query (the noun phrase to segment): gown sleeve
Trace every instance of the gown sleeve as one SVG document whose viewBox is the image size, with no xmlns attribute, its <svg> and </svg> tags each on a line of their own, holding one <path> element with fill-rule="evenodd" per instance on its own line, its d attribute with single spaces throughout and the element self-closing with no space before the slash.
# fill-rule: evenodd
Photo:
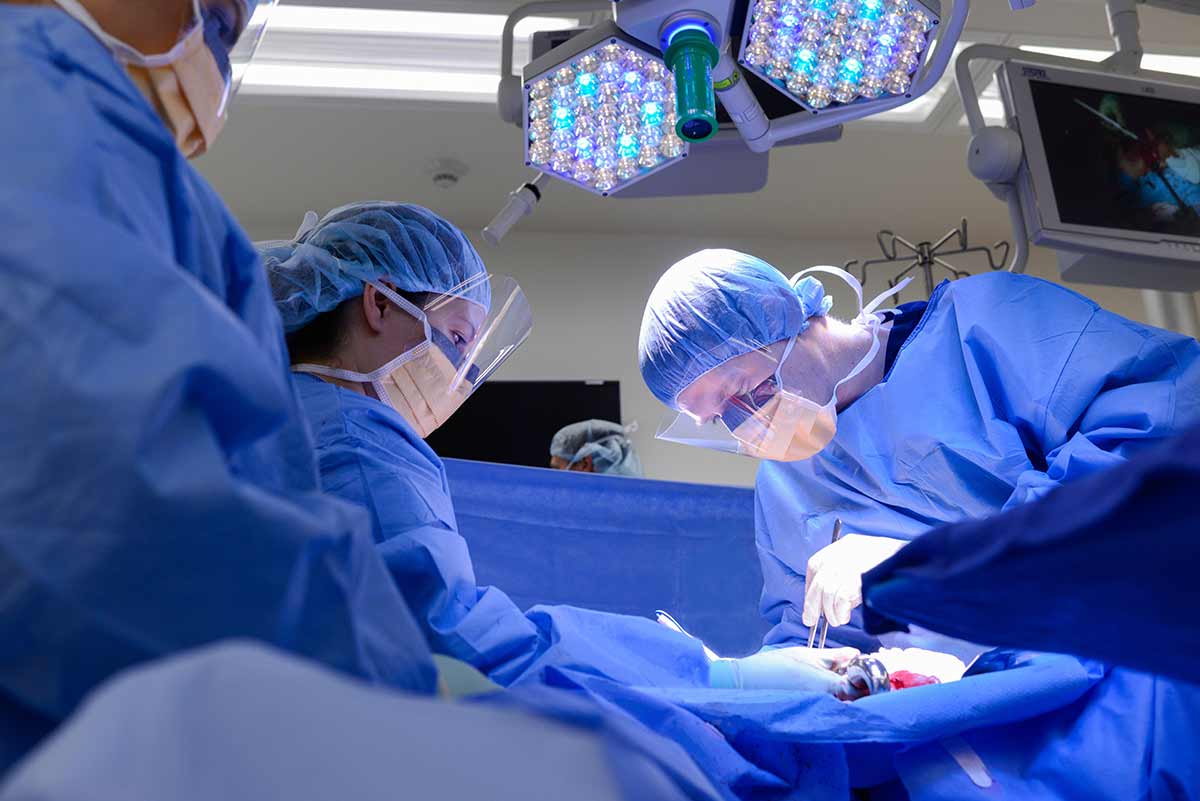
<svg viewBox="0 0 1200 801">
<path fill-rule="evenodd" d="M 1075 654 L 1200 683 L 1200 629 L 1194 621 L 1198 600 L 1194 572 L 1200 561 L 1200 521 L 1195 498 L 1200 482 L 1200 426 L 1121 465 L 1049 492 L 1044 498 L 986 519 L 941 527 L 919 538 L 863 577 L 866 629 L 876 634 L 901 629 L 910 622 L 947 634 L 1009 647 Z"/>
<path fill-rule="evenodd" d="M 1043 419 L 1037 427 L 1037 463 L 1020 475 L 1004 510 L 1045 496 L 1051 489 L 1115 466 L 1183 428 L 1200 415 L 1200 346 L 1192 339 L 1130 321 L 1097 308 L 1068 355 L 1044 407 Z"/>
<path fill-rule="evenodd" d="M 698 641 L 675 633 L 651 620 L 563 606 L 537 606 L 525 612 L 497 587 L 478 586 L 467 542 L 457 530 L 444 467 L 415 450 L 398 434 L 383 441 L 376 430 L 370 438 L 350 433 L 320 444 L 320 463 L 323 484 L 328 491 L 367 508 L 374 521 L 375 540 L 388 569 L 435 652 L 464 660 L 504 687 L 525 680 L 536 680 L 548 668 L 569 668 L 625 683 L 671 685 L 707 682 L 707 660 Z"/>
</svg>

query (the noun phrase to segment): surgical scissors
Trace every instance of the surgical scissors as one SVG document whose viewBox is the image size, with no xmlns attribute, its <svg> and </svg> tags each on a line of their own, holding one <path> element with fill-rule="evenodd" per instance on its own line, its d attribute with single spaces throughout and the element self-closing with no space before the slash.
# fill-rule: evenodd
<svg viewBox="0 0 1200 801">
<path fill-rule="evenodd" d="M 829 627 L 829 623 L 827 618 L 820 614 L 817 624 L 810 628 L 810 632 L 808 640 L 808 647 L 812 648 L 816 640 L 818 624 L 821 627 L 818 648 L 824 650 Z M 839 518 L 835 520 L 831 541 L 831 545 L 835 543 L 840 539 L 842 531 L 842 520 Z"/>
</svg>

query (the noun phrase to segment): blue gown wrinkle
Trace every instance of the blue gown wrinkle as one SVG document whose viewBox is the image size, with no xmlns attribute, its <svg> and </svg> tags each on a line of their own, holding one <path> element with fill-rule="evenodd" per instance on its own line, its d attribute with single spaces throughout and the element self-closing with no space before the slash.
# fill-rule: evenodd
<svg viewBox="0 0 1200 801">
<path fill-rule="evenodd" d="M 372 545 L 363 511 L 320 493 L 311 438 L 290 385 L 280 323 L 256 251 L 218 197 L 179 153 L 169 132 L 103 44 L 57 8 L 0 4 L 0 157 L 0 214 L 10 235 L 0 238 L 0 334 L 5 372 L 21 383 L 6 392 L 0 434 L 0 733 L 0 771 L 6 768 L 70 713 L 99 682 L 136 663 L 234 635 L 256 638 L 372 681 L 429 693 L 436 679 L 427 647 Z"/>
<path fill-rule="evenodd" d="M 308 375 L 296 374 L 293 381 L 315 434 L 322 481 L 329 492 L 371 510 L 376 541 L 387 567 L 435 652 L 465 660 L 501 685 L 538 681 L 548 667 L 569 667 L 621 681 L 636 683 L 707 682 L 707 662 L 698 642 L 677 635 L 652 621 L 568 607 L 534 607 L 526 614 L 499 588 L 478 586 L 467 543 L 459 533 L 444 464 L 398 413 L 378 401 Z"/>
<path fill-rule="evenodd" d="M 1194 340 L 1118 317 L 1069 289 L 1026 276 L 995 272 L 940 285 L 919 324 L 901 348 L 885 380 L 840 414 L 838 434 L 826 450 L 806 462 L 762 463 L 756 486 L 756 525 L 764 575 L 763 611 L 773 625 L 767 644 L 798 642 L 808 638 L 799 613 L 783 614 L 792 605 L 802 607 L 807 560 L 828 543 L 836 516 L 848 531 L 910 540 L 939 525 L 965 519 L 978 519 L 1044 496 L 1053 488 L 1120 463 L 1200 416 L 1200 348 Z M 838 631 L 839 641 L 862 647 L 877 644 L 861 630 L 860 610 L 851 625 Z M 922 644 L 921 637 L 894 636 L 898 643 Z"/>
</svg>

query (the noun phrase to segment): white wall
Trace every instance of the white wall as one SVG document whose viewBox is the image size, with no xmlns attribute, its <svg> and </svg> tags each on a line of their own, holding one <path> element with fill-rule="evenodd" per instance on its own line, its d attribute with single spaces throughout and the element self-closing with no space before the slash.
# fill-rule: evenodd
<svg viewBox="0 0 1200 801">
<path fill-rule="evenodd" d="M 475 241 L 491 272 L 516 277 L 530 299 L 535 318 L 532 336 L 498 373 L 497 378 L 515 380 L 619 380 L 624 423 L 637 420 L 641 429 L 633 435 L 648 476 L 661 479 L 752 487 L 757 463 L 752 459 L 659 441 L 653 437 L 668 411 L 644 387 L 637 365 L 637 339 L 645 301 L 659 276 L 678 259 L 704 247 L 729 247 L 750 252 L 770 262 L 788 275 L 818 263 L 840 265 L 850 258 L 871 258 L 879 255 L 873 231 L 857 241 L 822 241 L 755 238 L 744 240 L 719 235 L 683 237 L 533 233 L 516 230 L 497 248 Z M 1140 290 L 1072 284 L 1073 289 L 1091 297 L 1114 312 L 1145 322 L 1146 314 Z M 1058 280 L 1052 252 L 1034 248 L 1028 272 L 1052 280 Z M 835 297 L 835 314 L 846 314 L 853 304 L 849 290 L 834 279 L 825 283 Z M 892 270 L 878 266 L 868 277 L 867 299 L 884 290 Z M 924 298 L 923 280 L 919 277 L 900 300 Z M 975 273 L 986 270 L 986 264 L 964 258 L 955 265 Z M 253 230 L 256 239 L 287 237 L 292 231 Z M 977 235 L 976 244 L 990 240 Z"/>
<path fill-rule="evenodd" d="M 666 410 L 645 388 L 637 368 L 636 345 L 644 303 L 658 277 L 675 261 L 702 247 L 732 247 L 756 254 L 789 274 L 815 264 L 842 264 L 847 258 L 875 256 L 877 248 L 871 235 L 858 242 L 825 242 L 774 240 L 735 241 L 723 236 L 680 238 L 522 233 L 512 233 L 498 249 L 478 244 L 491 272 L 515 276 L 527 293 L 535 314 L 534 332 L 526 344 L 497 375 L 509 379 L 613 379 L 621 381 L 624 422 L 638 420 L 641 429 L 634 437 L 649 477 L 716 484 L 753 485 L 756 461 L 654 440 L 654 434 Z M 1146 315 L 1138 290 L 1071 285 L 1113 311 L 1140 320 Z M 1028 272 L 1053 279 L 1056 275 L 1052 253 L 1036 250 Z M 877 268 L 868 284 L 868 297 L 886 288 L 889 268 Z M 850 307 L 849 291 L 829 284 L 836 299 L 835 314 Z M 908 300 L 923 297 L 920 279 L 904 294 Z M 964 260 L 958 265 L 975 273 L 987 267 Z"/>
</svg>

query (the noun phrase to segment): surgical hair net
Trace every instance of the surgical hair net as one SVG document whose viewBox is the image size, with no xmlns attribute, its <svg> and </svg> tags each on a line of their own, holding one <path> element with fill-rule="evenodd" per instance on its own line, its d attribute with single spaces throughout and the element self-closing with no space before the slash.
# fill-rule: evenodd
<svg viewBox="0 0 1200 801">
<path fill-rule="evenodd" d="M 753 256 L 724 248 L 697 252 L 676 263 L 661 278 L 650 295 L 644 314 L 639 338 L 639 365 L 646 385 L 659 400 L 675 408 L 678 395 L 703 374 L 740 355 L 806 331 L 811 317 L 825 315 L 833 305 L 819 280 L 806 276 L 794 289 L 776 268 Z"/>
<path fill-rule="evenodd" d="M 558 431 L 553 438 L 550 447 L 550 454 L 574 464 L 591 455 L 595 472 L 629 476 L 642 476 L 642 468 L 629 435 L 635 429 L 607 421 L 592 419 L 568 425 Z"/>
<path fill-rule="evenodd" d="M 288 334 L 302 328 L 318 316 L 361 294 L 367 281 L 387 281 L 399 291 L 459 295 L 489 308 L 490 291 L 482 259 L 462 231 L 441 217 L 420 206 L 399 203 L 371 202 L 350 205 L 334 210 L 313 225 L 308 218 L 295 241 L 259 243 L 274 298 Z"/>
</svg>

